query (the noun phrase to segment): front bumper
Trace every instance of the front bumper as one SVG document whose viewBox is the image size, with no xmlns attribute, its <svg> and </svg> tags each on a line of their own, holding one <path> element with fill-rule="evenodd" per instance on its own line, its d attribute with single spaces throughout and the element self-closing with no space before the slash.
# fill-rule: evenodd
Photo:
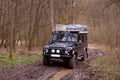
<svg viewBox="0 0 120 80">
<path fill-rule="evenodd" d="M 65 59 L 69 59 L 73 56 L 69 55 L 63 54 L 65 55 L 61 54 L 43 54 L 44 57 L 52 58 Z M 52 56 L 52 55 L 56 55 L 57 56 Z"/>
</svg>

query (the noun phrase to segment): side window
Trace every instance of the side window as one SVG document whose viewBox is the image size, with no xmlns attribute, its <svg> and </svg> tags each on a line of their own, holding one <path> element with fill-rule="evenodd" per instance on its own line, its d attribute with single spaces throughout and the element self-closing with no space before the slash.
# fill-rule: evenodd
<svg viewBox="0 0 120 80">
<path fill-rule="evenodd" d="M 85 39 L 83 34 L 82 37 L 82 42 L 85 42 Z"/>
<path fill-rule="evenodd" d="M 85 34 L 80 34 L 79 37 L 79 42 L 87 42 L 87 35 Z"/>
<path fill-rule="evenodd" d="M 87 42 L 87 35 L 85 35 L 85 42 Z"/>
<path fill-rule="evenodd" d="M 82 43 L 83 42 L 82 38 L 82 35 L 80 33 L 79 38 L 79 43 Z"/>
</svg>

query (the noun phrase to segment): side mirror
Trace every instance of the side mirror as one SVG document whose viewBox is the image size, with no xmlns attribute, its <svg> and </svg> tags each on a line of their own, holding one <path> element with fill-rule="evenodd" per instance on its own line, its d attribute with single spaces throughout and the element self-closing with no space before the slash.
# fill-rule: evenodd
<svg viewBox="0 0 120 80">
<path fill-rule="evenodd" d="M 80 45 L 82 42 L 80 39 L 77 44 L 78 45 Z"/>
<path fill-rule="evenodd" d="M 52 43 L 52 39 L 51 38 L 48 42 L 48 44 L 51 44 Z"/>
</svg>

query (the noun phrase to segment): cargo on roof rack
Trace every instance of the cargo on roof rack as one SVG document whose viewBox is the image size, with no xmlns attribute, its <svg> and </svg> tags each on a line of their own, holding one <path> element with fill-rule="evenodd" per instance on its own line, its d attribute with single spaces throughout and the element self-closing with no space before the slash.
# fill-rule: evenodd
<svg viewBox="0 0 120 80">
<path fill-rule="evenodd" d="M 88 33 L 87 26 L 78 24 L 73 24 L 67 25 L 57 24 L 56 27 L 54 27 L 53 31 L 70 31 L 82 33 Z"/>
</svg>

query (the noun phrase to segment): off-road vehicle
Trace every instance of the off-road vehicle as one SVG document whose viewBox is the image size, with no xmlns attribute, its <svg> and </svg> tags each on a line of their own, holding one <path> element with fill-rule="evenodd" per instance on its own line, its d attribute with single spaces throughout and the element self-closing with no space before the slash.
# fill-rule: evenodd
<svg viewBox="0 0 120 80">
<path fill-rule="evenodd" d="M 87 41 L 87 37 L 88 31 L 86 26 L 82 25 L 76 25 L 78 24 L 74 25 L 73 24 L 69 25 L 59 25 L 61 24 L 57 25 L 56 26 L 53 31 L 52 33 L 52 37 L 49 41 L 49 44 L 43 47 L 43 65 L 48 65 L 52 62 L 50 61 L 57 60 L 61 60 L 70 68 L 74 68 L 76 64 L 76 61 L 79 60 L 84 61 L 87 56 L 88 58 L 87 49 L 88 44 Z"/>
</svg>

